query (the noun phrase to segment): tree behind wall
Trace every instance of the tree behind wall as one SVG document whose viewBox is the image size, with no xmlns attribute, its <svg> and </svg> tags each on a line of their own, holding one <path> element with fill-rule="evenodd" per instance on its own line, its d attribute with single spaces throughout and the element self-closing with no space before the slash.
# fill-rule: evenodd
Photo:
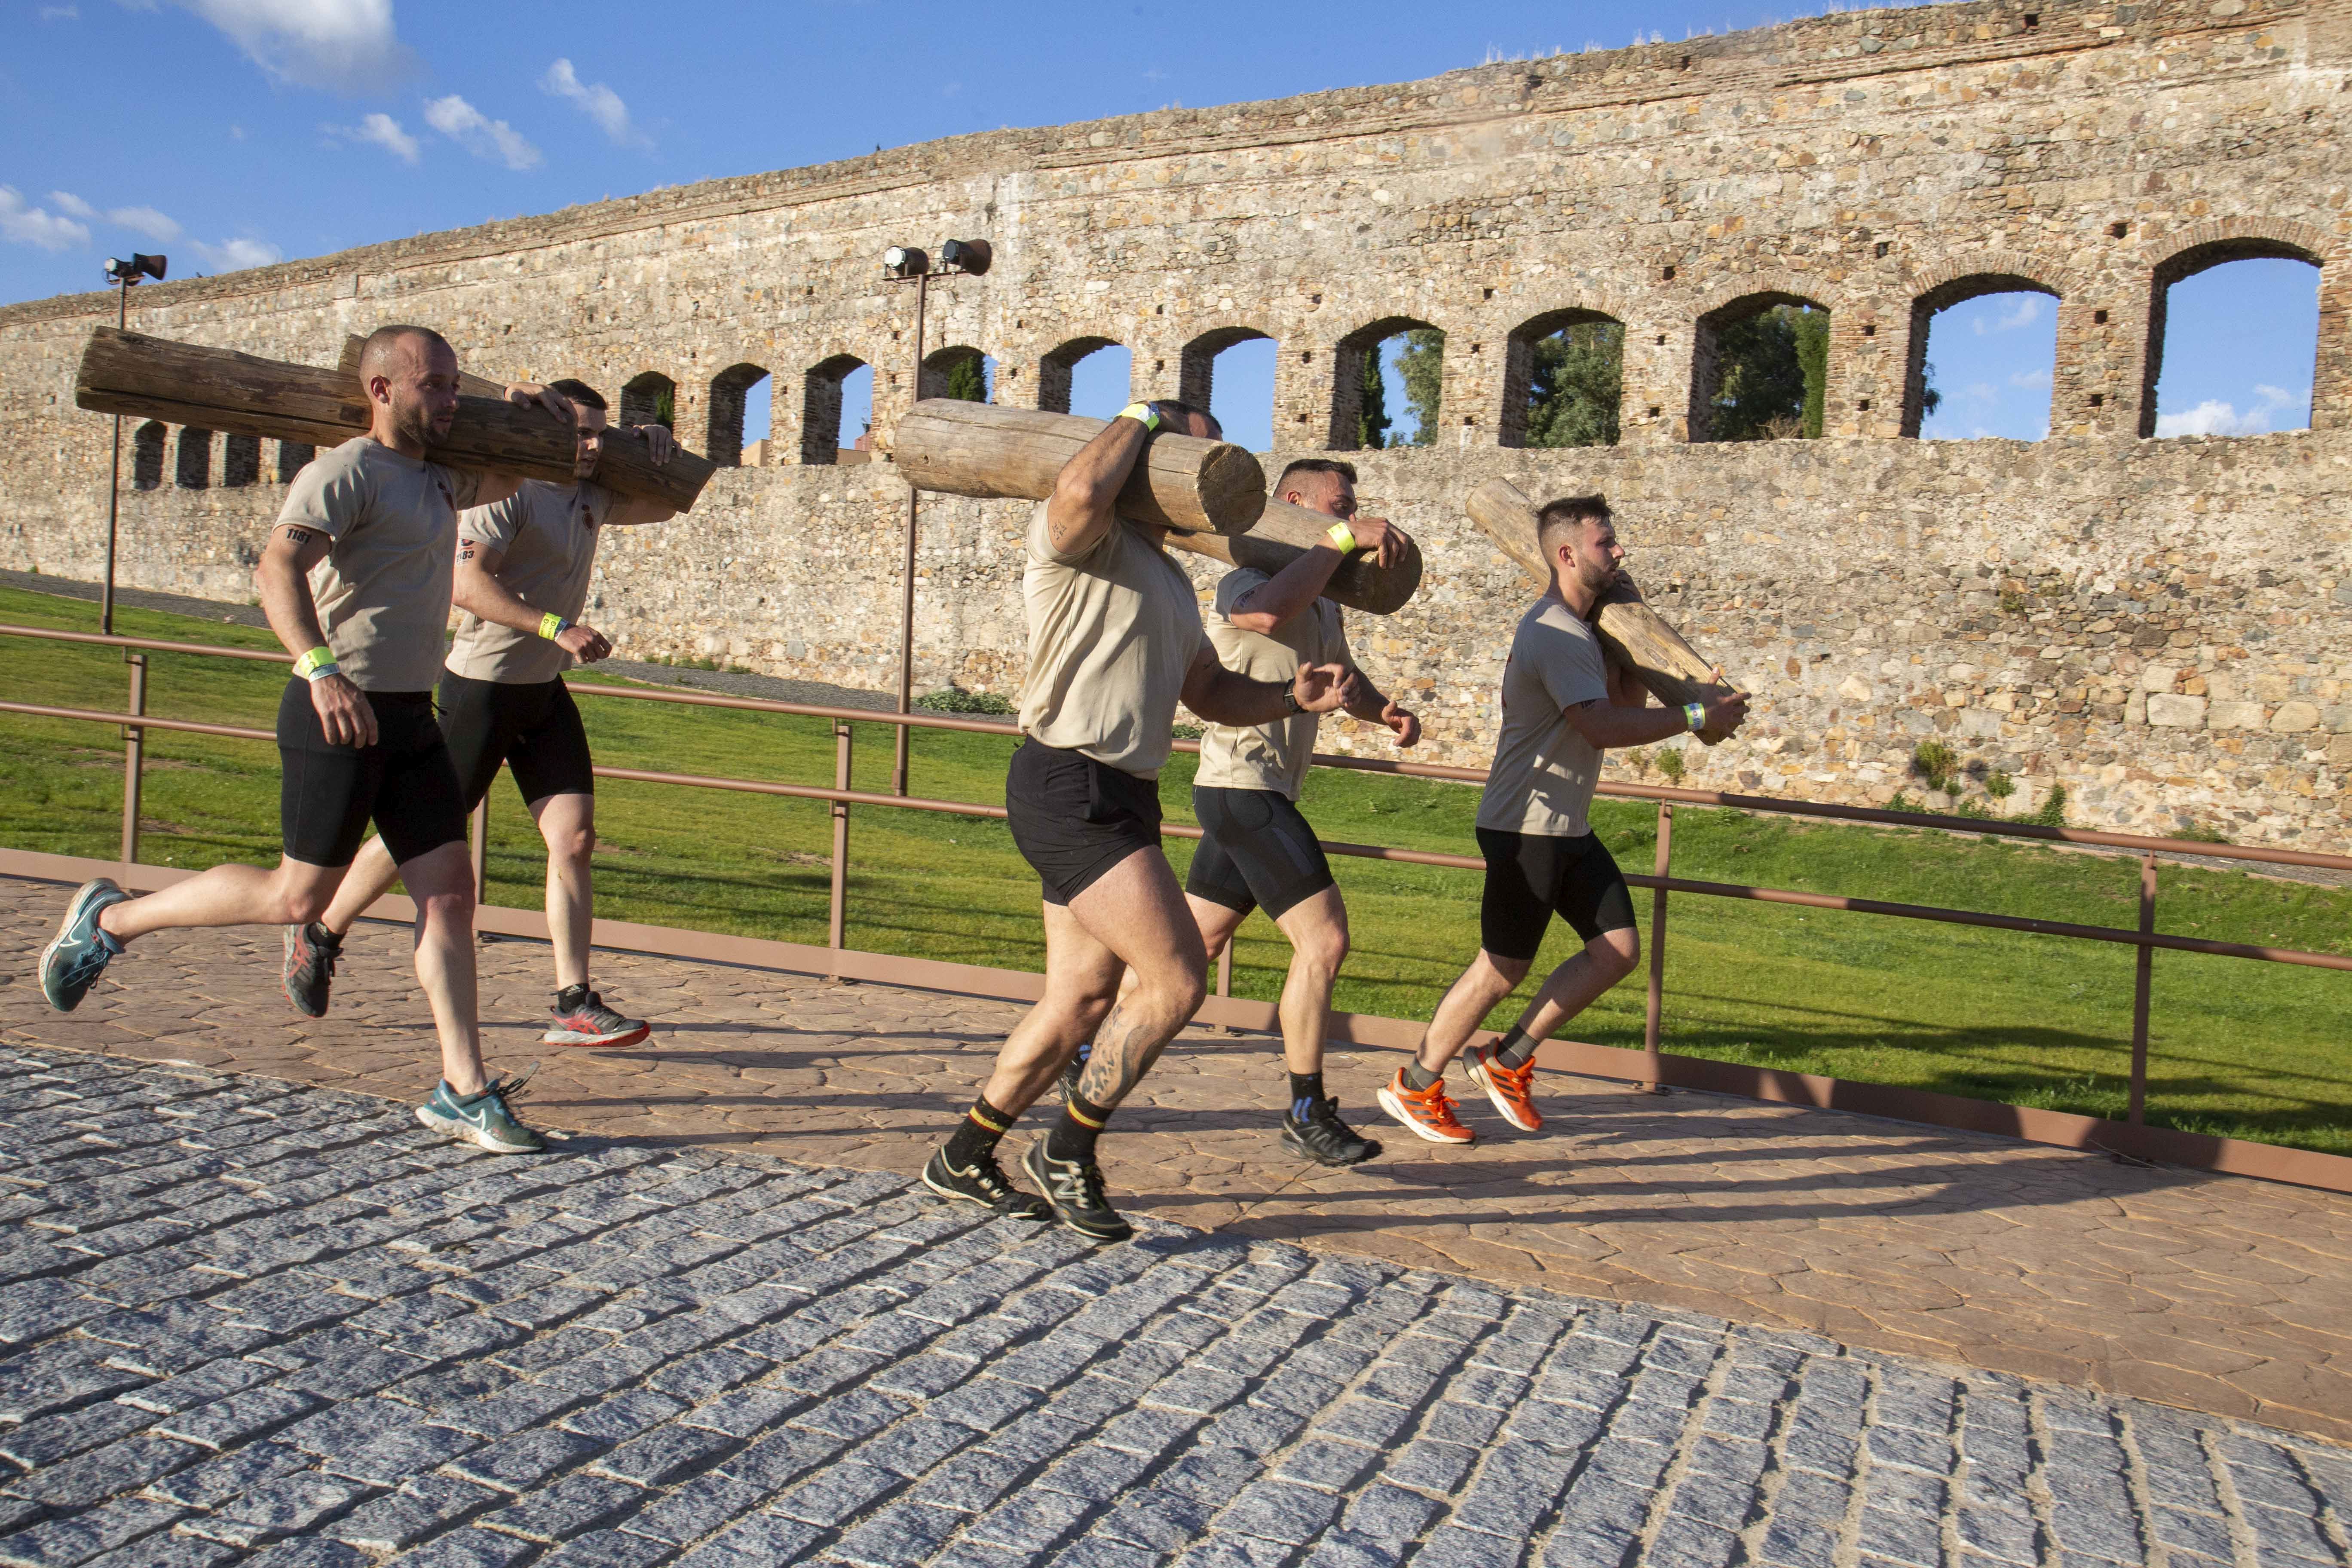
<svg viewBox="0 0 2352 1568">
<path fill-rule="evenodd" d="M 1525 442 L 1530 447 L 1564 447 L 1614 445 L 1620 437 L 1623 327 L 1612 321 L 1579 322 L 1534 343 L 1529 404 Z"/>
<path fill-rule="evenodd" d="M 1399 372 L 1416 420 L 1416 429 L 1409 444 L 1424 447 L 1433 445 L 1437 439 L 1442 397 L 1442 363 L 1444 332 L 1434 329 L 1413 329 L 1404 333 L 1405 342 L 1397 358 Z"/>
<path fill-rule="evenodd" d="M 1827 312 L 1790 305 L 1777 305 L 1721 329 L 1717 341 L 1719 376 L 1714 405 L 1714 436 L 1719 440 L 1746 440 L 1821 436 L 1822 427 L 1829 324 Z"/>
<path fill-rule="evenodd" d="M 957 359 L 950 366 L 947 374 L 945 395 L 950 398 L 979 403 L 988 401 L 982 361 L 976 354 Z"/>
<path fill-rule="evenodd" d="M 1357 447 L 1362 449 L 1378 449 L 1387 446 L 1391 419 L 1385 409 L 1385 387 L 1381 363 L 1383 344 L 1376 343 L 1366 350 L 1359 404 Z"/>
</svg>

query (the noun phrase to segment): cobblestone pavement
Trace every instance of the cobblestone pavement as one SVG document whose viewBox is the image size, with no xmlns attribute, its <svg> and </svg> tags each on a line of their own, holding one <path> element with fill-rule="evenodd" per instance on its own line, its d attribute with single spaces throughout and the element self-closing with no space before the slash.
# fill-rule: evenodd
<svg viewBox="0 0 2352 1568">
<path fill-rule="evenodd" d="M 1150 1221 L 1137 1244 L 1108 1249 L 938 1201 L 901 1177 L 577 1135 L 542 1160 L 498 1159 L 428 1137 L 400 1104 L 250 1077 L 16 1049 L 0 1053 L 0 1091 L 14 1157 L 1 1178 L 0 1562 L 11 1564 L 478 1564 L 1024 1563 L 1927 1564 L 2339 1563 L 2352 1545 L 2352 1452 L 2276 1430 L 1846 1349 L 1823 1339 L 1474 1282 Z"/>
<path fill-rule="evenodd" d="M 1385 1156 L 1352 1172 L 1328 1172 L 1283 1156 L 1274 1132 L 1284 1086 L 1274 1041 L 1192 1029 L 1179 1040 L 1114 1121 L 1103 1159 L 1118 1202 L 1195 1227 L 1480 1278 L 1822 1334 L 1844 1343 L 2070 1383 L 2352 1441 L 2352 1197 L 2108 1160 L 1996 1139 L 1704 1095 L 1638 1096 L 1576 1079 L 1547 1079 L 1548 1129 L 1533 1139 L 1510 1131 L 1480 1099 L 1463 1107 L 1482 1142 L 1465 1150 L 1426 1146 L 1389 1127 Z M 598 954 L 599 982 L 621 1003 L 660 1022 L 646 1048 L 551 1054 L 533 1088 L 536 1114 L 553 1124 L 658 1145 L 754 1150 L 817 1164 L 912 1173 L 969 1102 L 1018 1005 L 642 956 Z M 48 1013 L 30 979 L 65 894 L 57 884 L 0 879 L 0 1041 L 193 1063 L 415 1100 L 433 1082 L 433 1046 L 401 929 L 365 925 L 353 933 L 328 1019 L 300 1019 L 279 995 L 275 931 L 174 932 L 139 943 L 69 1018 Z M 494 1064 L 518 1069 L 533 1061 L 549 975 L 543 945 L 507 941 L 481 950 L 486 1038 Z M 1329 1062 L 1334 1092 L 1362 1121 L 1396 1054 L 1340 1048 Z"/>
</svg>

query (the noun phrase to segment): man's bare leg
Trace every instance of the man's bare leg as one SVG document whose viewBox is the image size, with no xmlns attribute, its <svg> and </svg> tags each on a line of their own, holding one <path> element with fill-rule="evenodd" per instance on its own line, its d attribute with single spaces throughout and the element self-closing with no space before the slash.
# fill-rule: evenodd
<svg viewBox="0 0 2352 1568">
<path fill-rule="evenodd" d="M 380 837 L 372 837 L 363 844 L 327 910 L 317 921 L 336 939 L 345 937 L 359 919 L 400 879 L 399 868 Z"/>
<path fill-rule="evenodd" d="M 486 1081 L 479 1045 L 478 981 L 473 933 L 476 896 L 467 845 L 456 840 L 402 864 L 398 872 L 417 909 L 415 944 L 415 971 L 434 1016 L 446 1082 L 460 1098 L 478 1094 Z"/>
<path fill-rule="evenodd" d="M 215 927 L 244 924 L 286 924 L 315 919 L 327 908 L 347 868 L 318 866 L 284 857 L 273 871 L 246 865 L 222 864 L 161 891 L 110 906 L 99 915 L 100 927 L 121 943 L 163 929 Z"/>
<path fill-rule="evenodd" d="M 593 913 L 592 859 L 595 842 L 593 795 L 565 792 L 528 803 L 548 850 L 544 909 L 554 952 L 557 990 L 588 984 L 589 959 Z"/>
<path fill-rule="evenodd" d="M 1287 1071 L 1298 1075 L 1318 1075 L 1322 1069 L 1328 1015 L 1338 974 L 1349 951 L 1350 939 L 1346 909 L 1338 887 L 1328 887 L 1286 910 L 1276 922 L 1294 949 L 1278 1007 Z"/>
<path fill-rule="evenodd" d="M 1639 939 L 1634 930 L 1605 931 L 1554 969 L 1520 1016 L 1515 1029 L 1531 1041 L 1546 1039 L 1630 973 L 1639 962 Z M 1531 967 L 1531 961 L 1508 959 L 1483 950 L 1442 1001 L 1416 1056 L 1416 1064 L 1428 1073 L 1439 1073 L 1463 1050 L 1489 1011 L 1511 994 Z"/>
</svg>

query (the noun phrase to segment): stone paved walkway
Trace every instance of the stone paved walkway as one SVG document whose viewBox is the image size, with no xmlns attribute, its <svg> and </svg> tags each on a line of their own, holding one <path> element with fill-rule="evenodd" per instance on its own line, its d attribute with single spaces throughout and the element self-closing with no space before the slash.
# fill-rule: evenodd
<svg viewBox="0 0 2352 1568">
<path fill-rule="evenodd" d="M 1444 1150 L 1395 1133 L 1382 1160 L 1340 1173 L 1285 1159 L 1273 1133 L 1283 1085 L 1273 1041 L 1193 1030 L 1172 1047 L 1104 1142 L 1106 1169 L 1121 1203 L 1188 1226 L 1456 1274 L 1826 1335 L 1844 1343 L 2070 1383 L 2352 1441 L 2352 1198 L 1861 1118 L 1697 1095 L 1637 1096 L 1577 1079 L 1547 1081 L 1549 1124 L 1539 1137 L 1515 1135 L 1479 1100 L 1463 1110 L 1483 1142 Z M 532 1100 L 545 1121 L 661 1148 L 701 1145 L 910 1175 L 962 1110 L 1019 1008 L 1008 1004 L 628 955 L 599 955 L 599 980 L 623 1003 L 662 1021 L 646 1048 L 551 1056 Z M 54 883 L 0 880 L 0 1041 L 203 1064 L 414 1100 L 435 1074 L 403 929 L 363 925 L 352 942 L 330 1017 L 296 1017 L 278 994 L 274 931 L 173 932 L 138 945 L 70 1018 L 48 1013 L 30 980 L 65 892 Z M 517 1069 L 533 1061 L 548 977 L 543 945 L 499 942 L 482 950 L 488 1044 L 496 1063 Z M 1394 1054 L 1337 1050 L 1329 1078 L 1346 1110 L 1362 1115 Z"/>
<path fill-rule="evenodd" d="M 21 1048 L 0 1052 L 0 1102 L 11 1151 L 0 1184 L 0 1563 L 35 1568 L 401 1563 L 722 1568 L 807 1560 L 856 1564 L 1654 1564 L 1876 1568 L 1900 1564 L 2330 1563 L 2352 1549 L 2352 1453 L 2273 1430 L 1979 1372 L 1960 1373 L 1805 1336 L 1475 1282 L 1150 1221 L 1137 1244 L 1110 1249 L 936 1201 L 901 1177 L 577 1134 L 543 1160 L 499 1159 L 428 1137 L 400 1104 L 249 1077 Z"/>
</svg>

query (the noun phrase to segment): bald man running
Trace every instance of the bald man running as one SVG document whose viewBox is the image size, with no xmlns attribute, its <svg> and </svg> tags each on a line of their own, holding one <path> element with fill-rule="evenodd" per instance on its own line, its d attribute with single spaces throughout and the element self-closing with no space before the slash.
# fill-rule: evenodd
<svg viewBox="0 0 2352 1568">
<path fill-rule="evenodd" d="M 450 605 L 459 510 L 514 495 L 519 479 L 447 468 L 427 459 L 429 442 L 446 434 L 458 405 L 458 360 L 446 340 L 422 326 L 387 326 L 366 340 L 358 375 L 371 411 L 371 430 L 318 457 L 296 477 L 255 574 L 269 626 L 298 661 L 278 709 L 283 853 L 276 869 L 224 864 L 154 894 L 135 899 L 107 878 L 82 886 L 42 958 L 43 992 L 53 1008 L 70 1012 L 129 942 L 163 929 L 311 921 L 328 908 L 373 819 L 417 908 L 415 965 L 439 1034 L 443 1078 L 417 1114 L 425 1124 L 498 1153 L 539 1152 L 545 1141 L 516 1119 L 506 1098 L 515 1086 L 488 1078 L 480 1056 L 472 923 L 475 900 L 460 787 L 431 703 Z M 574 412 L 560 393 L 517 384 L 505 395 L 571 426 Z"/>
<path fill-rule="evenodd" d="M 1115 499 L 1159 429 L 1216 438 L 1215 420 L 1178 402 L 1131 405 L 1066 466 L 1030 523 L 1024 585 L 1030 655 L 1019 721 L 1024 738 L 1008 771 L 1006 803 L 1013 841 L 1040 877 L 1047 954 L 1045 995 L 1005 1040 L 990 1079 L 953 1136 L 929 1162 L 922 1178 L 934 1192 L 1024 1218 L 1053 1218 L 1091 1241 L 1123 1241 L 1133 1229 L 1108 1203 L 1094 1154 L 1103 1125 L 1203 1000 L 1205 957 L 1198 929 L 1160 846 L 1157 774 L 1170 753 L 1177 701 L 1212 722 L 1254 725 L 1340 707 L 1352 685 L 1339 665 L 1305 665 L 1289 682 L 1258 681 L 1223 668 L 1205 636 L 1192 584 L 1164 550 L 1165 530 L 1117 519 Z M 1096 1042 L 1086 1068 L 1048 1137 L 1032 1142 L 1023 1162 L 1045 1201 L 1012 1186 L 995 1159 L 998 1142 L 1087 1039 Z M 1137 984 L 1122 997 L 1120 980 L 1132 968 Z"/>
</svg>

